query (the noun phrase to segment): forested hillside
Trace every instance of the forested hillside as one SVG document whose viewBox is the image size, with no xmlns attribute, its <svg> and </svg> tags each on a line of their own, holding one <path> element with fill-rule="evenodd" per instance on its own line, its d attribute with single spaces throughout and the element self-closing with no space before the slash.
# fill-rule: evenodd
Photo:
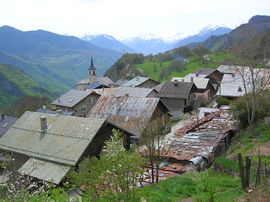
<svg viewBox="0 0 270 202">
<path fill-rule="evenodd" d="M 14 101 L 20 97 L 27 96 L 41 96 L 52 97 L 53 95 L 47 90 L 39 85 L 21 70 L 13 66 L 0 64 L 0 107 Z"/>
<path fill-rule="evenodd" d="M 0 63 L 13 65 L 22 70 L 32 78 L 36 83 L 52 92 L 60 94 L 69 89 L 75 86 L 76 82 L 84 78 L 87 74 L 87 68 L 89 67 L 91 55 L 93 57 L 97 70 L 98 75 L 102 75 L 106 69 L 110 67 L 123 53 L 101 48 L 75 37 L 59 35 L 54 33 L 41 30 L 24 32 L 8 26 L 0 27 Z"/>
</svg>

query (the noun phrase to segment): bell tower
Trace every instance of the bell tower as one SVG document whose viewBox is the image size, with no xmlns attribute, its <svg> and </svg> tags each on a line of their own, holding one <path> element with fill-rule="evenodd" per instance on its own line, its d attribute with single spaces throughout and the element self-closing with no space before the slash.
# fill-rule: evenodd
<svg viewBox="0 0 270 202">
<path fill-rule="evenodd" d="M 88 69 L 89 82 L 92 83 L 96 81 L 96 68 L 94 66 L 93 60 L 91 56 L 91 64 L 89 68 Z"/>
</svg>

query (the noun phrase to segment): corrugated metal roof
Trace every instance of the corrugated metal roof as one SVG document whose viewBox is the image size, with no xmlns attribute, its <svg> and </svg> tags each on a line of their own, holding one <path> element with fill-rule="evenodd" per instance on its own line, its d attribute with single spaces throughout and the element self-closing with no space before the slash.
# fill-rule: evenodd
<svg viewBox="0 0 270 202">
<path fill-rule="evenodd" d="M 193 86 L 196 88 L 192 82 L 176 82 L 178 83 L 172 82 L 166 82 L 162 84 L 158 94 L 158 97 L 171 98 L 183 98 L 183 99 L 187 98 Z"/>
<path fill-rule="evenodd" d="M 189 77 L 173 77 L 171 81 L 178 80 L 180 82 L 193 82 L 198 89 L 206 89 L 208 84 L 210 80 L 207 78 L 190 77 Z"/>
<path fill-rule="evenodd" d="M 4 116 L 3 118 L 4 118 L 2 121 L 2 116 L 0 116 L 0 137 L 2 137 L 7 130 L 17 121 L 17 118 L 12 117 L 8 116 Z"/>
<path fill-rule="evenodd" d="M 70 166 L 67 166 L 50 162 L 37 159 L 33 158 L 31 158 L 17 171 L 22 174 L 27 175 L 40 179 L 57 184 L 59 184 L 70 168 Z"/>
<path fill-rule="evenodd" d="M 90 112 L 87 117 L 92 118 L 96 118 L 105 119 L 109 122 L 118 127 L 128 132 L 133 135 L 140 136 L 143 132 L 152 116 L 154 111 L 159 103 L 159 98 L 150 98 L 132 97 L 128 97 L 122 96 L 124 97 L 105 96 L 101 96 L 95 105 Z"/>
<path fill-rule="evenodd" d="M 75 90 L 71 90 L 69 91 L 51 103 L 51 104 L 59 106 L 72 107 L 79 103 L 81 101 L 92 93 L 94 91 L 87 91 Z"/>
<path fill-rule="evenodd" d="M 150 79 L 151 78 L 146 77 L 142 77 L 138 76 L 130 80 L 122 85 L 124 87 L 136 87 L 141 84 Z"/>
<path fill-rule="evenodd" d="M 59 116 L 34 112 L 25 112 L 11 128 L 6 133 L 1 139 L 0 144 L 1 149 L 12 151 L 34 157 L 57 162 L 69 165 L 75 165 L 100 128 L 101 128 L 105 120 L 95 119 L 88 119 L 79 117 L 59 115 Z M 43 133 L 40 129 L 40 117 L 45 116 L 47 120 L 48 129 Z"/>
</svg>

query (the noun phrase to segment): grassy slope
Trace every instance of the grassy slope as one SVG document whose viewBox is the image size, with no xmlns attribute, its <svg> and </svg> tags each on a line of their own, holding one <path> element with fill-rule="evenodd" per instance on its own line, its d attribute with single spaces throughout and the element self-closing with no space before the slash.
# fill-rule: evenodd
<svg viewBox="0 0 270 202">
<path fill-rule="evenodd" d="M 235 198 L 244 194 L 241 190 L 240 181 L 238 177 L 234 177 L 226 174 L 215 173 L 211 168 L 207 170 L 199 173 L 185 174 L 181 176 L 177 176 L 163 181 L 158 184 L 152 186 L 148 186 L 138 190 L 143 197 L 148 201 L 175 201 L 183 199 L 192 197 L 193 200 L 204 201 L 210 201 L 210 198 L 213 197 L 214 201 L 223 201 L 225 202 L 230 201 L 234 201 Z"/>
<path fill-rule="evenodd" d="M 185 174 L 181 176 L 174 177 L 163 181 L 158 184 L 138 189 L 141 195 L 148 201 L 175 201 L 188 198 L 192 198 L 192 201 L 210 201 L 211 194 L 215 201 L 239 201 L 239 199 L 243 199 L 245 201 L 249 201 L 250 197 L 253 199 L 250 201 L 260 201 L 261 197 L 266 198 L 270 196 L 270 189 L 262 186 L 257 188 L 253 194 L 245 194 L 241 189 L 241 184 L 238 175 L 238 164 L 236 156 L 239 152 L 244 156 L 250 156 L 252 160 L 251 175 L 251 186 L 254 187 L 256 169 L 258 164 L 258 160 L 257 151 L 260 146 L 262 155 L 265 153 L 269 155 L 262 158 L 263 165 L 270 166 L 270 147 L 266 147 L 270 142 L 270 125 L 260 124 L 253 128 L 249 128 L 239 133 L 234 140 L 228 151 L 226 156 L 216 158 L 214 164 L 225 169 L 226 170 L 235 173 L 235 177 L 231 175 L 214 172 L 212 168 L 202 172 L 198 173 Z"/>
<path fill-rule="evenodd" d="M 220 65 L 225 63 L 228 61 L 233 61 L 237 60 L 235 56 L 229 53 L 225 53 L 227 54 L 209 54 L 210 61 L 209 61 L 202 59 L 198 59 L 198 57 L 192 57 L 188 58 L 189 62 L 185 63 L 184 68 L 184 70 L 179 72 L 173 71 L 168 78 L 164 79 L 165 80 L 171 80 L 172 77 L 182 77 L 190 73 L 191 73 L 200 68 L 216 68 Z M 159 62 L 150 62 L 146 60 L 143 62 L 145 63 L 133 65 L 137 68 L 143 71 L 144 75 L 156 80 L 160 80 L 159 77 L 161 70 L 168 67 L 173 61 L 173 60 L 166 61 L 161 63 Z"/>
</svg>

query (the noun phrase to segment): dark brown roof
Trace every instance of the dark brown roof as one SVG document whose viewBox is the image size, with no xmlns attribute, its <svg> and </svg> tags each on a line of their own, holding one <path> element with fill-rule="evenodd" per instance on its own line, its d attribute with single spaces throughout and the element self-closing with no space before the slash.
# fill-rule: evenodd
<svg viewBox="0 0 270 202">
<path fill-rule="evenodd" d="M 148 123 L 152 117 L 155 110 L 158 104 L 161 103 L 159 98 L 151 98 L 133 97 L 123 96 L 119 97 L 111 96 L 101 96 L 95 105 L 87 116 L 89 118 L 95 118 L 104 119 L 113 125 L 133 135 L 140 136 L 146 128 Z"/>
<path fill-rule="evenodd" d="M 159 90 L 158 97 L 176 98 L 181 98 L 186 99 L 188 96 L 192 88 L 192 87 L 196 88 L 194 84 L 191 82 L 176 82 L 178 83 L 172 82 L 165 82 L 161 84 L 157 87 Z"/>
<path fill-rule="evenodd" d="M 209 76 L 211 74 L 216 71 L 217 71 L 217 69 L 207 68 L 201 68 L 193 72 L 195 74 L 200 74 Z"/>
</svg>

